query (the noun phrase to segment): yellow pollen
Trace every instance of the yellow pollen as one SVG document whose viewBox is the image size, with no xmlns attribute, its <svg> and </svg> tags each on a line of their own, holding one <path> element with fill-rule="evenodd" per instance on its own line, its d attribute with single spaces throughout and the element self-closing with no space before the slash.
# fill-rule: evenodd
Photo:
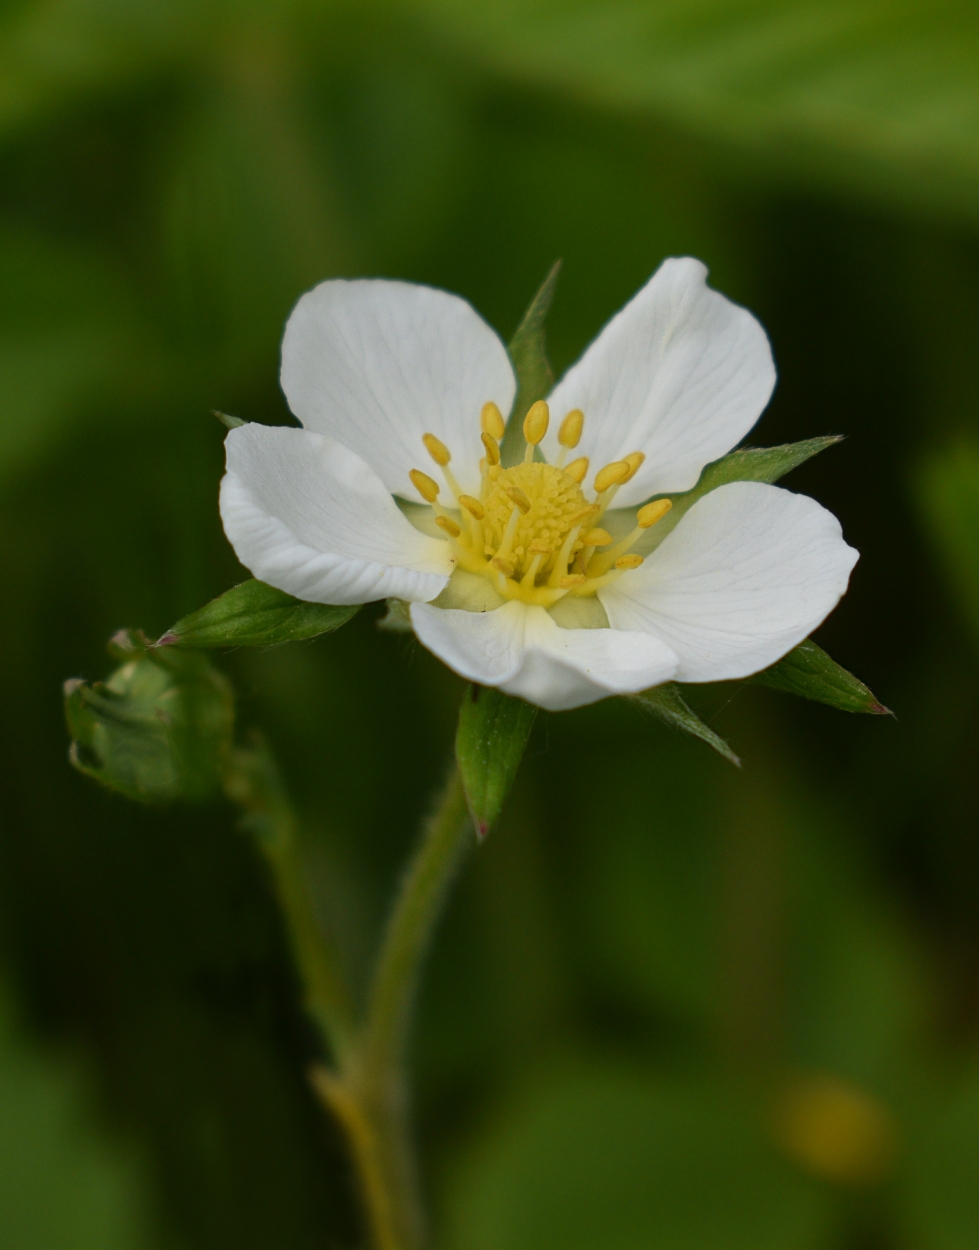
<svg viewBox="0 0 979 1250">
<path fill-rule="evenodd" d="M 434 503 L 438 496 L 440 488 L 434 480 L 422 471 L 413 468 L 409 473 L 409 478 L 427 503 Z"/>
<path fill-rule="evenodd" d="M 581 535 L 582 542 L 585 547 L 599 547 L 607 545 L 613 540 L 611 536 L 604 528 L 596 527 Z"/>
<path fill-rule="evenodd" d="M 582 435 L 584 420 L 584 415 L 581 409 L 572 409 L 565 417 L 560 427 L 558 439 L 561 446 L 570 449 L 576 447 Z"/>
<path fill-rule="evenodd" d="M 665 498 L 647 504 L 640 508 L 637 514 L 637 523 L 640 528 L 647 529 L 654 525 L 672 509 L 672 500 Z"/>
<path fill-rule="evenodd" d="M 434 461 L 441 467 L 448 465 L 451 459 L 450 452 L 446 447 L 437 437 L 430 433 L 425 433 L 422 438 L 425 447 Z"/>
<path fill-rule="evenodd" d="M 571 525 L 582 522 L 596 515 L 600 510 L 599 506 L 595 504 L 590 504 L 579 510 L 570 520 Z"/>
<path fill-rule="evenodd" d="M 574 461 L 564 469 L 565 474 L 574 481 L 580 484 L 584 479 L 587 474 L 589 466 L 589 459 L 586 457 L 580 457 Z"/>
<path fill-rule="evenodd" d="M 530 408 L 524 418 L 523 429 L 525 438 L 528 444 L 535 446 L 541 442 L 546 434 L 549 423 L 549 409 L 547 403 L 543 400 L 535 402 Z"/>
<path fill-rule="evenodd" d="M 621 483 L 631 476 L 632 472 L 630 464 L 624 460 L 609 463 L 596 475 L 594 483 L 595 491 L 601 494 L 612 486 Z"/>
<path fill-rule="evenodd" d="M 481 436 L 482 441 L 486 451 L 486 459 L 489 466 L 499 465 L 500 461 L 500 451 L 498 443 L 496 439 L 491 433 L 484 431 Z"/>
<path fill-rule="evenodd" d="M 440 515 L 435 517 L 435 522 L 439 527 L 451 537 L 458 538 L 462 532 L 461 527 L 453 520 L 449 516 Z"/>
<path fill-rule="evenodd" d="M 616 558 L 614 567 L 621 570 L 629 570 L 637 568 L 643 563 L 643 557 L 637 554 L 630 554 Z"/>
<path fill-rule="evenodd" d="M 645 453 L 638 451 L 629 454 L 624 458 L 625 462 L 630 466 L 630 471 L 629 476 L 621 480 L 624 482 L 629 481 L 635 474 L 646 458 Z"/>
<path fill-rule="evenodd" d="M 491 401 L 483 405 L 481 413 L 481 428 L 483 432 L 488 434 L 498 442 L 502 440 L 505 432 L 505 423 L 499 408 L 494 402 Z"/>
<path fill-rule="evenodd" d="M 463 494 L 459 498 L 459 503 L 463 507 L 477 520 L 481 521 L 485 516 L 485 510 L 480 501 L 471 496 Z"/>
</svg>

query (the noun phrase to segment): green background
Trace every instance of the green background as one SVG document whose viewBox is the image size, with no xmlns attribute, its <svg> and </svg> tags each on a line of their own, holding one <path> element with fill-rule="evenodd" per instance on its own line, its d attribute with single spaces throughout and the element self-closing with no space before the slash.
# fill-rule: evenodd
<svg viewBox="0 0 979 1250">
<path fill-rule="evenodd" d="M 105 640 L 122 625 L 156 634 L 242 577 L 217 520 L 223 432 L 210 408 L 265 422 L 289 419 L 275 379 L 282 323 L 299 294 L 328 275 L 384 275 L 440 285 L 465 295 L 506 338 L 556 256 L 565 264 L 550 322 L 551 359 L 560 372 L 667 254 L 695 254 L 710 265 L 713 285 L 756 312 L 773 339 L 780 385 L 751 442 L 848 436 L 785 482 L 833 508 L 861 557 L 848 595 L 816 639 L 898 713 L 896 719 L 851 716 L 739 683 L 690 692 L 698 709 L 746 761 L 742 772 L 620 701 L 540 718 L 502 823 L 471 861 L 439 935 L 416 1030 L 417 1116 L 438 1247 L 466 1250 L 973 1250 L 979 1242 L 979 841 L 976 709 L 979 681 L 979 10 L 974 4 L 813 0 L 419 0 L 398 4 L 260 0 L 7 0 L 0 8 L 0 757 L 3 773 L 0 861 L 0 1244 L 7 1250 L 301 1250 L 361 1243 L 342 1142 L 307 1090 L 303 1069 L 315 1052 L 262 861 L 225 806 L 144 809 L 104 792 L 68 767 L 60 682 L 109 672 Z M 319 909 L 356 983 L 363 981 L 387 897 L 449 756 L 462 684 L 411 639 L 378 632 L 375 607 L 320 641 L 220 657 L 238 692 L 240 723 L 264 728 L 294 794 Z M 781 1147 L 772 1126 L 785 1080 L 802 1072 L 843 1078 L 896 1124 L 894 1157 L 877 1184 L 841 1184 Z"/>
</svg>

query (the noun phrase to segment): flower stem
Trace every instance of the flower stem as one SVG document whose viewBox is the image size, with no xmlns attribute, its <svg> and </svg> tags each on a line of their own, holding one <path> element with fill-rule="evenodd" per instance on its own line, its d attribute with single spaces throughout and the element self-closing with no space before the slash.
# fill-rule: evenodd
<svg viewBox="0 0 979 1250">
<path fill-rule="evenodd" d="M 405 1073 L 405 1054 L 421 967 L 449 886 L 471 836 L 462 783 L 455 766 L 436 807 L 424 826 L 421 842 L 402 881 L 381 947 L 369 996 L 366 1020 L 355 1055 L 331 1090 L 320 1090 L 347 1128 L 358 1164 L 378 1250 L 417 1250 L 424 1243 L 425 1231 L 409 1123 L 409 1106 Z"/>
</svg>

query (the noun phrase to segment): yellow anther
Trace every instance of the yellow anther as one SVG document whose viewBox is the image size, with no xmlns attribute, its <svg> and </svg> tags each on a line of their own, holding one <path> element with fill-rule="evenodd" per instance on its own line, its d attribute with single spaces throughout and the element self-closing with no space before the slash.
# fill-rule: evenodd
<svg viewBox="0 0 979 1250">
<path fill-rule="evenodd" d="M 672 500 L 665 498 L 644 505 L 637 513 L 637 523 L 640 528 L 647 529 L 654 525 L 672 509 Z"/>
<path fill-rule="evenodd" d="M 480 436 L 486 451 L 486 455 L 487 465 L 491 467 L 500 464 L 500 452 L 499 445 L 494 435 L 484 430 Z"/>
<path fill-rule="evenodd" d="M 553 545 L 542 540 L 538 540 L 529 544 L 528 552 L 538 554 L 549 554 L 553 549 Z"/>
<path fill-rule="evenodd" d="M 587 579 L 584 574 L 573 574 L 562 577 L 558 583 L 561 588 L 567 589 L 584 583 Z"/>
<path fill-rule="evenodd" d="M 535 446 L 539 444 L 546 434 L 549 423 L 549 409 L 546 401 L 540 400 L 531 405 L 524 419 L 523 426 L 524 435 L 528 444 Z"/>
<path fill-rule="evenodd" d="M 434 503 L 439 494 L 439 485 L 430 477 L 420 470 L 412 469 L 409 473 L 409 478 L 418 491 L 428 503 Z"/>
<path fill-rule="evenodd" d="M 505 432 L 505 423 L 499 408 L 494 402 L 490 401 L 483 405 L 481 412 L 481 427 L 482 431 L 498 441 L 502 440 Z"/>
<path fill-rule="evenodd" d="M 584 420 L 584 413 L 579 409 L 572 409 L 565 417 L 560 427 L 558 438 L 560 445 L 569 449 L 576 447 L 582 435 Z"/>
<path fill-rule="evenodd" d="M 453 520 L 449 516 L 440 515 L 435 518 L 435 523 L 445 532 L 451 537 L 456 538 L 461 535 L 461 527 Z"/>
<path fill-rule="evenodd" d="M 581 509 L 568 519 L 568 525 L 573 527 L 596 515 L 601 510 L 597 504 L 591 504 Z"/>
<path fill-rule="evenodd" d="M 529 512 L 532 506 L 531 502 L 523 490 L 516 486 L 510 485 L 505 488 L 506 493 L 520 511 L 525 515 Z"/>
<path fill-rule="evenodd" d="M 623 458 L 630 467 L 630 473 L 623 481 L 628 481 L 632 479 L 646 458 L 645 453 L 638 451 L 630 454 Z"/>
<path fill-rule="evenodd" d="M 599 526 L 588 531 L 581 535 L 582 545 L 585 547 L 600 547 L 608 545 L 612 540 L 612 536 L 604 529 Z"/>
<path fill-rule="evenodd" d="M 493 567 L 508 577 L 512 576 L 515 570 L 515 563 L 502 557 L 497 556 L 489 562 Z"/>
<path fill-rule="evenodd" d="M 485 510 L 480 501 L 469 495 L 464 494 L 459 496 L 459 502 L 475 519 L 480 521 L 484 519 L 485 515 Z"/>
<path fill-rule="evenodd" d="M 596 491 L 600 494 L 611 487 L 627 480 L 632 474 L 632 467 L 625 459 L 607 464 L 596 476 L 594 484 Z"/>
<path fill-rule="evenodd" d="M 589 459 L 586 457 L 580 457 L 564 468 L 564 473 L 574 481 L 580 484 L 584 479 L 587 474 L 589 466 Z"/>
<path fill-rule="evenodd" d="M 449 450 L 446 447 L 437 437 L 430 433 L 425 433 L 422 438 L 425 447 L 433 459 L 439 466 L 443 467 L 449 464 L 451 457 Z"/>
<path fill-rule="evenodd" d="M 643 556 L 636 554 L 629 554 L 622 556 L 615 560 L 615 568 L 622 570 L 629 570 L 637 568 L 643 563 Z"/>
</svg>

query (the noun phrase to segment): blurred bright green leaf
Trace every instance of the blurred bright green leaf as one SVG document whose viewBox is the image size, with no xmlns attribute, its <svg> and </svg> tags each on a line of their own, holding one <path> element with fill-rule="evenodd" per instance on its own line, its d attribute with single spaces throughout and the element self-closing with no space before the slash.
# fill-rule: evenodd
<svg viewBox="0 0 979 1250">
<path fill-rule="evenodd" d="M 546 318 L 552 302 L 562 262 L 556 261 L 527 309 L 509 345 L 508 350 L 517 376 L 518 386 L 503 443 L 503 460 L 505 464 L 515 463 L 522 458 L 526 444 L 523 436 L 522 421 L 531 405 L 541 399 L 546 399 L 553 386 L 553 373 L 546 354 Z"/>
<path fill-rule="evenodd" d="M 496 820 L 515 777 L 537 715 L 537 708 L 498 689 L 471 684 L 467 689 L 461 706 L 456 741 L 456 755 L 471 817 L 479 837 L 485 837 Z"/>
<path fill-rule="evenodd" d="M 952 596 L 962 608 L 968 621 L 979 636 L 979 442 L 960 440 L 957 444 L 934 456 L 920 471 L 916 485 L 922 520 L 936 542 Z"/>
<path fill-rule="evenodd" d="M 33 1052 L 17 1029 L 6 988 L 0 986 L 0 1240 L 5 1250 L 147 1250 L 151 1243 L 147 1235 L 148 1212 L 143 1180 L 133 1162 L 100 1137 L 89 1120 L 91 1091 L 86 1089 L 83 1069 L 58 1057 Z"/>
<path fill-rule="evenodd" d="M 977 1160 L 979 1156 L 979 1072 L 975 1068 L 957 1080 L 946 1080 L 943 1091 L 927 1120 L 921 1124 L 909 1142 L 906 1185 L 899 1194 L 899 1203 L 915 1243 L 933 1250 L 973 1250 L 979 1225 L 979 1186 L 977 1182 Z"/>
<path fill-rule="evenodd" d="M 455 1171 L 447 1215 L 449 1250 L 720 1250 L 810 1250 L 822 1244 L 832 1217 L 832 1204 L 776 1154 L 747 1099 L 707 1074 L 692 1079 L 678 1072 L 660 1080 L 622 1066 L 551 1066 L 537 1072 L 533 1087 L 508 1101 L 497 1115 L 488 1135 Z"/>
<path fill-rule="evenodd" d="M 709 745 L 731 763 L 740 768 L 740 760 L 727 743 L 703 722 L 684 700 L 676 683 L 667 683 L 632 696 L 633 700 L 653 713 L 668 725 L 698 738 Z"/>
<path fill-rule="evenodd" d="M 750 677 L 751 682 L 827 704 L 837 709 L 855 713 L 890 714 L 888 710 L 860 680 L 832 660 L 828 654 L 807 638 L 773 666 Z"/>
<path fill-rule="evenodd" d="M 121 631 L 110 643 L 110 653 L 123 663 L 107 681 L 90 684 L 76 679 L 65 683 L 66 714 L 72 739 L 71 760 L 78 769 L 107 786 L 141 802 L 196 801 L 212 797 L 220 792 L 228 763 L 234 720 L 234 702 L 229 682 L 198 652 L 148 647 L 131 632 Z"/>
<path fill-rule="evenodd" d="M 891 5 L 872 0 L 755 0 L 710 0 L 681 6 L 666 0 L 580 0 L 575 4 L 551 0 L 415 0 L 421 11 L 444 20 L 474 57 L 540 89 L 558 90 L 618 110 L 637 111 L 753 156 L 776 173 L 890 202 L 897 201 L 947 213 L 979 218 L 979 9 L 964 0 L 905 0 Z"/>
<path fill-rule="evenodd" d="M 334 606 L 301 601 L 256 579 L 240 584 L 179 621 L 164 634 L 156 645 L 162 647 L 212 648 L 216 647 L 273 645 L 313 638 L 338 628 L 354 616 L 361 606 Z"/>
</svg>

